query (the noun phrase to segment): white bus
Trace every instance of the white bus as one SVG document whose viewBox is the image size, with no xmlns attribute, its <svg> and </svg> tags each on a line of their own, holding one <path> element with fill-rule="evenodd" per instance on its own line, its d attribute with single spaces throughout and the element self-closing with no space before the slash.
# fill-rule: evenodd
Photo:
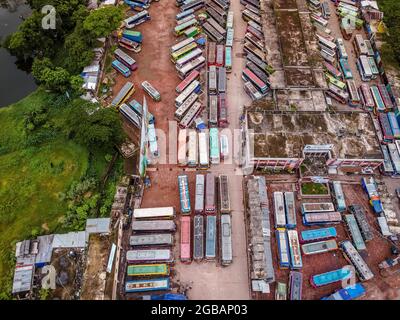
<svg viewBox="0 0 400 320">
<path fill-rule="evenodd" d="M 283 192 L 275 192 L 273 193 L 274 201 L 275 223 L 275 228 L 281 227 L 285 227 L 286 225 L 286 219 L 284 201 L 284 196 Z"/>
<path fill-rule="evenodd" d="M 175 105 L 177 108 L 181 106 L 189 96 L 193 93 L 198 93 L 200 90 L 200 84 L 198 80 L 195 80 L 175 99 Z"/>
<path fill-rule="evenodd" d="M 192 37 L 190 37 L 178 43 L 171 47 L 171 54 L 194 42 L 196 40 Z"/>
<path fill-rule="evenodd" d="M 229 29 L 229 28 L 232 29 L 233 27 L 234 15 L 233 11 L 229 11 L 227 17 L 226 28 Z"/>
<path fill-rule="evenodd" d="M 177 60 L 176 64 L 176 68 L 183 68 L 184 66 L 185 65 L 201 55 L 202 55 L 202 50 L 198 48 L 196 48 L 183 57 Z"/>
<path fill-rule="evenodd" d="M 209 126 L 217 126 L 218 124 L 218 96 L 216 95 L 209 95 Z"/>
<path fill-rule="evenodd" d="M 337 38 L 336 42 L 338 54 L 340 59 L 348 59 L 348 55 L 346 50 L 345 47 L 344 42 L 342 38 Z"/>
<path fill-rule="evenodd" d="M 184 79 L 190 72 L 194 70 L 198 70 L 205 65 L 205 57 L 203 56 L 201 56 L 197 58 L 188 63 L 181 68 L 177 68 L 178 74 L 181 79 Z"/>
<path fill-rule="evenodd" d="M 153 208 L 142 208 L 134 209 L 133 212 L 133 217 L 136 219 L 158 219 L 162 218 L 171 219 L 175 217 L 175 211 L 174 207 L 157 207 Z"/>
<path fill-rule="evenodd" d="M 189 127 L 197 116 L 201 111 L 202 110 L 202 106 L 200 102 L 195 102 L 192 107 L 191 107 L 187 113 L 182 119 L 179 124 L 180 129 L 181 128 L 185 128 Z"/>
<path fill-rule="evenodd" d="M 199 163 L 200 169 L 208 169 L 209 167 L 209 162 L 208 143 L 207 135 L 205 132 L 201 132 L 198 134 L 199 142 Z"/>
<path fill-rule="evenodd" d="M 216 93 L 217 91 L 217 71 L 216 66 L 213 65 L 209 67 L 208 78 L 208 87 L 209 93 Z"/>
<path fill-rule="evenodd" d="M 189 167 L 196 167 L 198 164 L 198 141 L 197 134 L 196 130 L 190 129 L 189 128 L 189 133 L 188 152 L 188 159 L 187 163 Z"/>
<path fill-rule="evenodd" d="M 175 118 L 180 121 L 186 113 L 197 100 L 199 95 L 193 92 L 186 100 L 175 112 Z"/>
<path fill-rule="evenodd" d="M 181 129 L 179 130 L 178 139 L 178 156 L 177 154 L 178 162 L 178 166 L 186 166 L 187 164 L 187 156 L 186 158 L 187 152 L 187 129 Z"/>
</svg>

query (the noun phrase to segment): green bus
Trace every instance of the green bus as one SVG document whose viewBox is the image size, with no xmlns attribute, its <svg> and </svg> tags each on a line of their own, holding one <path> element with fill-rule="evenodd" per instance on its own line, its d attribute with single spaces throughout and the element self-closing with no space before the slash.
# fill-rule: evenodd
<svg viewBox="0 0 400 320">
<path fill-rule="evenodd" d="M 198 23 L 197 19 L 192 19 L 186 22 L 176 26 L 174 29 L 175 35 L 178 36 L 182 35 L 186 29 L 187 29 L 193 26 L 196 26 Z"/>
<path fill-rule="evenodd" d="M 169 268 L 167 264 L 144 264 L 140 265 L 129 265 L 127 269 L 127 275 L 130 276 L 155 276 L 168 275 L 169 273 Z"/>
<path fill-rule="evenodd" d="M 197 48 L 197 44 L 194 42 L 191 43 L 176 51 L 171 54 L 171 61 L 172 59 L 173 63 L 177 63 L 175 62 L 189 53 L 194 49 Z"/>
</svg>

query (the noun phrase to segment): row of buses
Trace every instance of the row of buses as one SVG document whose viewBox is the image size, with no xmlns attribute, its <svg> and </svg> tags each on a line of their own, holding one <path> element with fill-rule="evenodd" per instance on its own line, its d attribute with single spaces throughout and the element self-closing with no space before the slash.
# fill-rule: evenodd
<svg viewBox="0 0 400 320">
<path fill-rule="evenodd" d="M 269 68 L 266 61 L 264 37 L 261 24 L 260 4 L 257 0 L 251 1 L 244 0 L 240 3 L 245 6 L 242 12 L 242 18 L 247 22 L 246 35 L 245 33 L 244 53 L 247 59 L 245 67 L 242 73 L 242 78 L 244 82 L 244 89 L 253 101 L 258 100 L 266 96 L 270 90 L 269 74 L 268 72 Z"/>
<path fill-rule="evenodd" d="M 132 231 L 132 235 L 129 242 L 131 247 L 126 253 L 127 268 L 126 272 L 125 291 L 127 294 L 132 293 L 138 293 L 150 291 L 170 290 L 170 266 L 174 261 L 172 246 L 174 245 L 174 234 L 176 230 L 176 226 L 173 220 L 176 216 L 174 207 L 157 207 L 155 208 L 138 208 L 133 210 Z"/>
</svg>

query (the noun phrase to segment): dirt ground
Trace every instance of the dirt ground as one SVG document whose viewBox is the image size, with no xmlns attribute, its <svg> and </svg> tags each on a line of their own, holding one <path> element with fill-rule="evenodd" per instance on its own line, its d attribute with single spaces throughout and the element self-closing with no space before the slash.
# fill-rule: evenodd
<svg viewBox="0 0 400 320">
<path fill-rule="evenodd" d="M 106 271 L 109 254 L 110 250 L 110 246 L 109 237 L 102 237 L 98 235 L 91 235 L 89 241 L 89 250 L 87 256 L 87 260 L 86 269 L 83 278 L 83 283 L 81 296 L 81 300 L 103 300 L 105 291 L 106 283 Z"/>
<path fill-rule="evenodd" d="M 380 232 L 377 225 L 376 219 L 368 203 L 367 197 L 360 184 L 343 184 L 343 189 L 347 205 L 355 204 L 359 204 L 363 206 L 367 213 L 368 220 L 374 231 L 374 239 L 367 243 L 367 252 L 362 255 L 368 265 L 374 274 L 374 279 L 364 283 L 367 290 L 367 295 L 362 299 L 392 299 L 395 297 L 400 298 L 399 292 L 400 286 L 400 273 L 385 278 L 379 273 L 378 264 L 385 259 L 391 256 L 390 249 L 390 244 L 387 240 L 380 236 Z M 303 288 L 302 296 L 304 300 L 313 300 L 318 299 L 335 291 L 341 288 L 341 283 L 336 283 L 318 288 L 311 287 L 310 280 L 313 275 L 326 272 L 340 268 L 348 264 L 340 250 L 329 252 L 328 253 L 318 254 L 308 256 L 302 255 L 303 267 L 301 271 L 303 275 Z M 279 269 L 278 258 L 278 250 L 274 226 L 273 229 L 271 245 L 276 281 L 288 283 L 289 275 L 289 269 Z M 270 210 L 273 214 L 273 191 L 295 191 L 295 185 L 290 183 L 271 183 L 267 183 L 267 188 L 270 206 Z M 314 229 L 319 227 L 307 227 L 302 224 L 300 203 L 303 202 L 296 199 L 297 229 L 298 233 L 304 230 Z M 344 223 L 333 225 L 336 228 L 338 235 L 336 239 L 338 243 L 346 239 L 351 239 L 345 228 Z M 274 299 L 275 287 L 274 283 L 270 294 L 261 295 L 257 295 L 257 299 Z M 270 219 L 272 227 L 274 222 L 272 213 Z M 304 200 L 304 202 L 310 202 L 310 200 Z"/>
</svg>

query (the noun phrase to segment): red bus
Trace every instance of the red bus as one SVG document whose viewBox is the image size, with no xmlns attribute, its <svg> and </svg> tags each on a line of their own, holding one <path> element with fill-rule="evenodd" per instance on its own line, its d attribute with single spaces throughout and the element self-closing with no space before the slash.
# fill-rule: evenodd
<svg viewBox="0 0 400 320">
<path fill-rule="evenodd" d="M 224 45 L 217 45 L 216 48 L 216 60 L 215 64 L 220 67 L 224 66 L 224 52 L 225 50 Z"/>
<path fill-rule="evenodd" d="M 208 65 L 211 66 L 211 65 L 215 65 L 216 59 L 216 43 L 214 42 L 209 42 L 208 49 Z"/>
<path fill-rule="evenodd" d="M 189 84 L 191 84 L 194 80 L 198 79 L 200 74 L 199 71 L 195 70 L 193 70 L 176 88 L 176 92 L 179 94 L 183 92 Z"/>
<path fill-rule="evenodd" d="M 180 258 L 181 262 L 186 263 L 190 263 L 192 259 L 191 258 L 191 217 L 189 216 L 181 216 L 180 221 L 180 226 L 181 230 L 180 237 Z"/>
<path fill-rule="evenodd" d="M 229 123 L 228 120 L 227 107 L 226 98 L 226 94 L 224 93 L 220 93 L 218 97 L 218 126 L 222 128 L 227 127 Z"/>
<path fill-rule="evenodd" d="M 266 94 L 268 91 L 268 86 L 258 77 L 251 71 L 247 68 L 245 68 L 242 73 L 242 78 L 247 81 L 247 80 L 251 82 L 259 91 L 261 91 L 262 94 Z"/>
<path fill-rule="evenodd" d="M 207 173 L 206 178 L 206 183 L 205 204 L 205 213 L 208 214 L 212 214 L 210 215 L 216 214 L 216 207 L 215 186 L 215 178 L 214 174 L 210 173 Z"/>
<path fill-rule="evenodd" d="M 372 96 L 370 90 L 369 86 L 366 84 L 361 84 L 361 86 L 359 88 L 359 92 L 364 108 L 365 108 L 371 111 L 374 109 L 375 104 Z"/>
</svg>

